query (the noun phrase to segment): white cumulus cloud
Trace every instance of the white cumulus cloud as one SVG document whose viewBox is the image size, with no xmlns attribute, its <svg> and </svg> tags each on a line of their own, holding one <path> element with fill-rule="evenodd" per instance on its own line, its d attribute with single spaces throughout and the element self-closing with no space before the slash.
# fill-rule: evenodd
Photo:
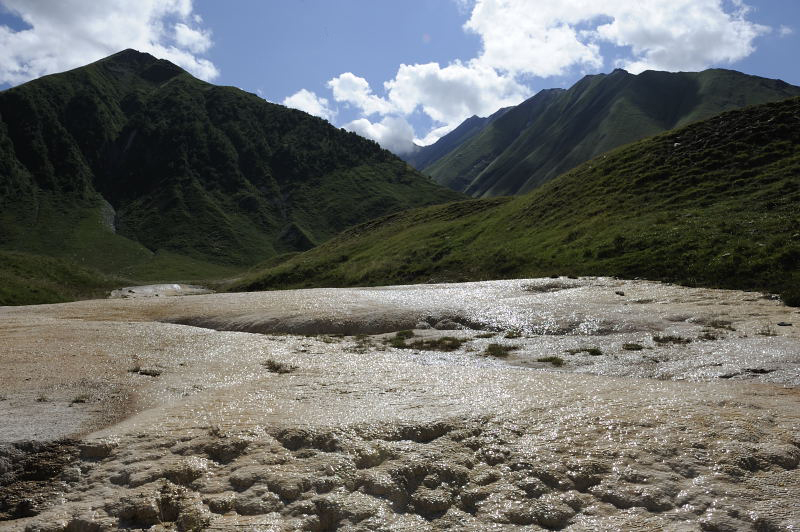
<svg viewBox="0 0 800 532">
<path fill-rule="evenodd" d="M 202 53 L 207 51 L 213 44 L 211 37 L 210 32 L 205 30 L 191 27 L 183 23 L 178 23 L 174 25 L 175 35 L 175 40 L 178 45 L 188 49 L 194 53 Z"/>
<path fill-rule="evenodd" d="M 403 154 L 412 151 L 414 147 L 413 141 L 414 133 L 412 126 L 402 117 L 394 116 L 388 116 L 383 118 L 380 122 L 372 122 L 366 118 L 361 118 L 353 121 L 345 125 L 344 128 L 376 141 L 383 147 L 397 154 Z"/>
<path fill-rule="evenodd" d="M 334 100 L 338 102 L 344 102 L 355 106 L 361 109 L 364 114 L 368 116 L 376 113 L 385 114 L 392 112 L 394 110 L 392 104 L 372 93 L 372 90 L 367 80 L 350 72 L 346 72 L 335 78 L 329 80 L 327 85 L 332 91 Z"/>
<path fill-rule="evenodd" d="M 754 39 L 770 29 L 746 19 L 751 9 L 740 0 L 733 0 L 729 8 L 720 0 L 603 0 L 574 0 L 533 4 L 527 0 L 478 0 L 464 28 L 479 35 L 484 45 L 478 61 L 500 71 L 546 77 L 563 74 L 573 68 L 598 69 L 604 65 L 600 44 L 609 43 L 630 49 L 630 56 L 620 60 L 618 64 L 637 74 L 644 69 L 675 70 L 700 70 L 715 64 L 730 64 L 754 52 Z"/>
<path fill-rule="evenodd" d="M 754 39 L 768 32 L 769 28 L 746 20 L 748 9 L 742 5 L 732 12 L 725 12 L 719 0 L 673 0 L 661 3 L 659 10 L 648 9 L 654 0 L 631 3 L 619 3 L 611 13 L 615 20 L 597 27 L 596 36 L 619 46 L 630 46 L 634 57 L 622 62 L 621 66 L 634 73 L 649 69 L 673 71 L 684 70 L 701 70 L 716 64 L 729 64 L 747 57 L 755 50 Z"/>
<path fill-rule="evenodd" d="M 305 89 L 302 89 L 294 94 L 284 99 L 282 103 L 285 106 L 301 110 L 318 117 L 328 120 L 332 120 L 336 113 L 329 106 L 329 101 L 325 98 L 320 97 L 313 92 Z"/>
<path fill-rule="evenodd" d="M 608 2 L 599 2 L 592 0 L 577 0 L 533 3 L 525 0 L 478 0 L 464 28 L 480 36 L 483 44 L 482 52 L 477 59 L 481 63 L 489 67 L 514 74 L 530 74 L 543 77 L 560 75 L 576 65 L 582 65 L 595 69 L 601 67 L 603 62 L 598 45 L 582 37 L 575 26 L 587 18 L 597 17 Z"/>
<path fill-rule="evenodd" d="M 386 98 L 375 95 L 367 80 L 348 72 L 330 80 L 327 85 L 332 91 L 334 100 L 352 105 L 360 109 L 365 117 L 376 114 L 393 119 L 374 122 L 364 118 L 352 122 L 345 127 L 378 142 L 387 149 L 401 153 L 411 150 L 414 142 L 423 145 L 431 144 L 472 115 L 486 116 L 499 108 L 520 103 L 531 91 L 507 75 L 503 75 L 485 65 L 475 64 L 466 64 L 456 61 L 444 67 L 437 63 L 401 65 L 393 79 L 384 83 Z M 400 117 L 408 116 L 417 111 L 421 111 L 433 121 L 434 127 L 419 139 L 406 119 Z M 393 126 L 397 131 L 389 131 Z"/>
<path fill-rule="evenodd" d="M 743 0 L 562 0 L 549 2 L 528 0 L 454 0 L 469 16 L 463 28 L 479 36 L 482 45 L 476 57 L 456 59 L 448 63 L 400 64 L 394 78 L 383 82 L 383 92 L 374 91 L 369 81 L 348 71 L 327 82 L 334 100 L 360 110 L 362 117 L 344 126 L 376 141 L 399 154 L 412 148 L 410 143 L 431 144 L 471 115 L 487 116 L 502 107 L 517 104 L 534 93 L 529 84 L 533 79 L 605 71 L 621 66 L 635 74 L 647 69 L 675 71 L 697 70 L 734 63 L 755 51 L 755 40 L 772 29 L 749 20 L 751 10 Z M 427 115 L 430 125 L 427 131 L 415 133 L 409 123 L 415 113 Z M 789 27 L 781 27 L 778 31 L 783 36 L 792 33 Z"/>
<path fill-rule="evenodd" d="M 443 68 L 437 63 L 410 65 L 400 65 L 395 78 L 384 84 L 389 99 L 403 114 L 409 114 L 419 108 L 437 123 L 447 125 L 456 125 L 465 119 L 475 114 L 484 116 L 492 113 L 501 107 L 519 104 L 531 91 L 519 83 L 512 77 L 499 74 L 496 70 L 481 64 L 466 64 L 457 61 Z"/>
<path fill-rule="evenodd" d="M 214 63 L 199 55 L 211 48 L 212 43 L 210 31 L 202 27 L 202 19 L 194 14 L 192 0 L 0 0 L 0 7 L 22 19 L 28 28 L 16 31 L 7 26 L 0 26 L 0 83 L 16 84 L 47 74 L 71 69 L 97 60 L 126 48 L 132 48 L 172 61 L 201 79 L 212 80 L 220 74 Z"/>
</svg>

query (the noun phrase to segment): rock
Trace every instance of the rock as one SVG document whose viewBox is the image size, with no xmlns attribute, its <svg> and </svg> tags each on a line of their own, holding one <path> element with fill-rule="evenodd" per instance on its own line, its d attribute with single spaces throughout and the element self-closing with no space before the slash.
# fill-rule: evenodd
<svg viewBox="0 0 800 532">
<path fill-rule="evenodd" d="M 268 491 L 261 493 L 261 490 L 249 490 L 236 496 L 234 503 L 235 511 L 242 515 L 260 515 L 278 511 L 283 508 L 283 504 L 277 494 Z"/>
<path fill-rule="evenodd" d="M 101 439 L 97 440 L 81 442 L 79 445 L 80 455 L 81 459 L 102 459 L 108 457 L 119 444 L 119 440 L 115 439 Z"/>
<path fill-rule="evenodd" d="M 235 493 L 231 492 L 225 492 L 225 493 L 209 497 L 204 500 L 210 511 L 217 514 L 224 514 L 230 512 L 234 507 L 236 499 Z"/>
<path fill-rule="evenodd" d="M 429 489 L 425 487 L 421 487 L 411 496 L 411 501 L 415 512 L 427 518 L 432 518 L 444 513 L 449 509 L 453 501 L 452 495 L 444 489 Z"/>
</svg>

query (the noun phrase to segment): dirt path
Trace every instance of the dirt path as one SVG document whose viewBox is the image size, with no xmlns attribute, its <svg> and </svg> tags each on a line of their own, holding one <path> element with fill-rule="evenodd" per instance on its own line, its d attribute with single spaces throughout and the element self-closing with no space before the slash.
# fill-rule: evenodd
<svg viewBox="0 0 800 532">
<path fill-rule="evenodd" d="M 800 523 L 800 313 L 750 293 L 691 289 L 637 281 L 547 279 L 369 289 L 313 290 L 98 301 L 0 309 L 1 402 L 0 493 L 0 510 L 20 518 L 0 523 L 1 530 L 112 530 L 116 527 L 239 530 L 442 530 L 569 529 L 775 530 Z M 10 444 L 19 440 L 51 441 L 68 436 L 79 440 L 60 443 L 64 461 L 52 460 L 54 445 Z M 491 343 L 509 348 L 505 357 L 484 356 Z M 47 468 L 19 467 L 40 452 Z M 398 330 L 413 329 L 413 336 L 387 344 Z M 452 351 L 435 351 L 445 344 L 458 347 Z"/>
</svg>

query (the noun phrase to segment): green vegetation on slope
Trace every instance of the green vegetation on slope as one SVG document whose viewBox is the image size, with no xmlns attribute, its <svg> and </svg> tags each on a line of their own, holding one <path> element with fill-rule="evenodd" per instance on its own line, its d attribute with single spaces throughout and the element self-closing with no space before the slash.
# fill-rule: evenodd
<svg viewBox="0 0 800 532">
<path fill-rule="evenodd" d="M 458 281 L 552 275 L 610 275 L 666 280 L 691 285 L 780 291 L 787 302 L 800 305 L 800 165 L 800 98 L 734 111 L 624 147 L 588 162 L 522 197 L 468 201 L 418 209 L 386 217 L 352 228 L 317 248 L 294 257 L 277 266 L 253 275 L 232 287 L 237 290 L 323 286 L 371 285 L 439 281 Z"/>
<path fill-rule="evenodd" d="M 13 305 L 63 302 L 82 298 L 101 297 L 107 295 L 108 291 L 126 284 L 124 279 L 105 275 L 100 272 L 81 267 L 64 260 L 24 253 L 0 251 L 0 305 Z"/>
<path fill-rule="evenodd" d="M 729 70 L 714 69 L 696 73 L 675 73 L 647 71 L 635 76 L 619 69 L 607 75 L 587 76 L 568 90 L 555 89 L 541 92 L 504 114 L 424 168 L 437 182 L 476 197 L 484 197 L 525 193 L 588 160 L 617 147 L 736 108 L 799 96 L 800 89 L 780 81 L 756 77 Z M 440 142 L 449 143 L 447 135 Z"/>
<path fill-rule="evenodd" d="M 143 281 L 194 280 L 229 275 L 277 255 L 309 249 L 345 228 L 401 209 L 455 200 L 464 196 L 439 186 L 372 141 L 334 127 L 322 119 L 277 105 L 232 87 L 219 87 L 197 80 L 172 63 L 128 49 L 88 66 L 49 76 L 0 92 L 0 249 L 60 258 L 70 264 Z"/>
</svg>

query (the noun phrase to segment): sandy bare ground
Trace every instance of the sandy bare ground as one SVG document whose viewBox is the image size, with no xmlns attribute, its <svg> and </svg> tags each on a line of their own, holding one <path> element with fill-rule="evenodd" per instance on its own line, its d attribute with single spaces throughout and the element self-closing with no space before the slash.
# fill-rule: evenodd
<svg viewBox="0 0 800 532">
<path fill-rule="evenodd" d="M 2 530 L 214 529 L 219 530 L 657 530 L 789 530 L 800 525 L 800 312 L 753 293 L 691 289 L 639 281 L 564 278 L 363 289 L 337 289 L 121 299 L 0 309 L 0 509 Z M 509 348 L 503 357 L 485 355 L 490 343 Z M 452 351 L 437 351 L 443 337 L 457 338 Z M 408 339 L 387 344 L 400 330 L 414 330 Z"/>
</svg>

